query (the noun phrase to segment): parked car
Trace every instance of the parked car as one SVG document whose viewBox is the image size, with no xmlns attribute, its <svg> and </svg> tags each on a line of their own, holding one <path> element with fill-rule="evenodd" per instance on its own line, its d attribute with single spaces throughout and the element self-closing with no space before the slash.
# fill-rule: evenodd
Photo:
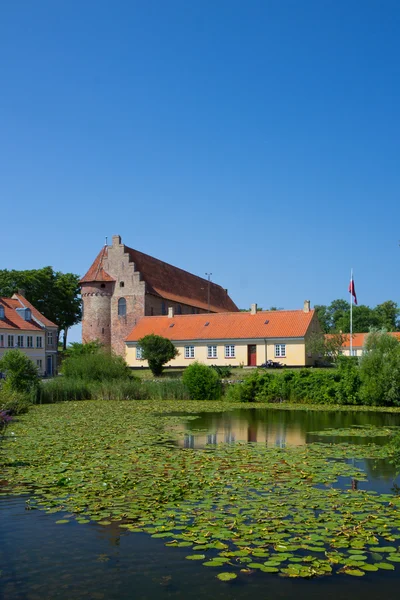
<svg viewBox="0 0 400 600">
<path fill-rule="evenodd" d="M 281 363 L 276 361 L 268 360 L 260 366 L 263 368 L 282 368 L 284 365 Z"/>
</svg>

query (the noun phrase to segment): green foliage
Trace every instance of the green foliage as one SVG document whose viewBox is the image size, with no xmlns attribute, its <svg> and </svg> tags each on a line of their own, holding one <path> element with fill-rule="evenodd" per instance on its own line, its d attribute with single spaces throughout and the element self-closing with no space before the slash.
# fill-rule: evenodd
<svg viewBox="0 0 400 600">
<path fill-rule="evenodd" d="M 0 411 L 6 411 L 11 415 L 17 415 L 25 413 L 28 411 L 32 403 L 31 403 L 29 395 L 25 393 L 12 390 L 3 384 L 0 388 Z"/>
<path fill-rule="evenodd" d="M 353 333 L 364 333 L 369 331 L 371 327 L 385 328 L 388 331 L 398 331 L 400 328 L 400 310 L 396 302 L 389 300 L 373 308 L 363 305 L 353 306 Z M 350 333 L 350 305 L 348 301 L 341 299 L 336 299 L 329 306 L 325 305 L 316 305 L 315 310 L 317 314 L 319 322 L 324 333 L 341 332 L 346 333 Z"/>
<path fill-rule="evenodd" d="M 168 339 L 154 334 L 150 334 L 137 341 L 142 350 L 142 359 L 147 360 L 150 368 L 154 376 L 160 376 L 163 370 L 163 366 L 178 355 L 179 353 L 173 343 Z"/>
<path fill-rule="evenodd" d="M 37 369 L 30 358 L 18 349 L 6 351 L 0 362 L 0 372 L 5 373 L 6 377 L 5 383 L 3 383 L 3 387 L 10 391 L 20 392 L 24 393 L 29 392 L 32 387 L 37 385 L 39 380 Z"/>
<path fill-rule="evenodd" d="M 126 379 L 131 375 L 129 368 L 123 358 L 103 351 L 96 354 L 79 354 L 71 356 L 64 361 L 62 367 L 62 372 L 65 378 L 72 379 L 77 379 L 88 382 L 95 381 Z"/>
<path fill-rule="evenodd" d="M 68 329 L 81 320 L 81 305 L 79 276 L 71 273 L 54 272 L 52 267 L 48 266 L 41 269 L 20 271 L 4 269 L 0 271 L 0 296 L 10 297 L 20 289 L 24 289 L 26 298 L 46 317 L 56 324 L 64 332 L 63 341 L 65 350 Z"/>
<path fill-rule="evenodd" d="M 231 365 L 210 365 L 210 367 L 216 371 L 220 378 L 229 378 L 232 372 L 232 368 Z"/>
<path fill-rule="evenodd" d="M 347 336 L 341 333 L 332 333 L 327 336 L 327 335 L 321 332 L 315 332 L 310 334 L 306 342 L 306 351 L 311 353 L 320 357 L 319 360 L 325 363 L 331 364 L 336 362 L 341 351 Z"/>
<path fill-rule="evenodd" d="M 89 383 L 81 379 L 71 379 L 60 377 L 44 382 L 38 387 L 34 396 L 34 402 L 38 404 L 51 404 L 59 402 L 86 400 L 92 399 L 92 395 Z"/>
<path fill-rule="evenodd" d="M 194 400 L 215 400 L 221 397 L 222 391 L 221 383 L 218 375 L 215 370 L 208 366 L 194 361 L 184 372 L 182 378 L 183 383 L 189 391 L 190 398 Z"/>
<path fill-rule="evenodd" d="M 72 342 L 67 348 L 65 352 L 65 357 L 70 357 L 81 356 L 89 354 L 98 354 L 102 351 L 103 347 L 100 341 L 96 340 L 86 343 Z"/>
<path fill-rule="evenodd" d="M 389 405 L 400 406 L 400 342 L 394 337 L 389 335 L 385 332 L 374 330 L 367 337 L 363 355 L 360 362 L 360 373 L 361 383 L 360 396 L 363 403 L 373 405 Z"/>
</svg>

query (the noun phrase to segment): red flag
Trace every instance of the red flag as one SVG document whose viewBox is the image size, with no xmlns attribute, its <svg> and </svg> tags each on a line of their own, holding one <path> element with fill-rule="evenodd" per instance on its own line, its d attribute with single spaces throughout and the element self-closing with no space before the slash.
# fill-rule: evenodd
<svg viewBox="0 0 400 600">
<path fill-rule="evenodd" d="M 354 304 L 357 305 L 357 298 L 355 289 L 354 280 L 352 276 L 351 278 L 348 290 L 351 295 L 353 296 L 354 300 Z"/>
</svg>

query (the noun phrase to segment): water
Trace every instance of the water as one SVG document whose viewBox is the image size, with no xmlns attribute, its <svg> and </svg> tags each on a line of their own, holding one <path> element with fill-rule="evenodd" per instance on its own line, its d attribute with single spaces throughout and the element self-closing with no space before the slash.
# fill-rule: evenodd
<svg viewBox="0 0 400 600">
<path fill-rule="evenodd" d="M 94 523 L 79 525 L 72 521 L 67 525 L 56 525 L 61 513 L 53 515 L 35 510 L 26 510 L 25 497 L 0 497 L 0 597 L 6 600 L 82 599 L 105 600 L 183 598 L 188 599 L 248 599 L 258 596 L 262 598 L 308 600 L 322 597 L 326 600 L 341 598 L 371 600 L 383 595 L 388 600 L 397 598 L 400 581 L 400 570 L 367 574 L 360 579 L 343 575 L 307 580 L 287 579 L 259 572 L 241 577 L 230 583 L 219 582 L 215 577 L 218 571 L 184 559 L 189 549 L 165 547 L 163 540 L 155 539 L 146 534 L 133 534 L 122 530 L 115 524 L 103 526 Z M 200 448 L 213 435 L 212 441 L 256 441 L 272 445 L 300 445 L 317 439 L 307 432 L 333 427 L 347 427 L 354 424 L 379 426 L 400 425 L 400 415 L 349 412 L 331 413 L 304 411 L 274 411 L 249 409 L 232 411 L 228 413 L 206 413 L 187 424 L 188 432 L 182 444 Z M 395 472 L 385 461 L 376 461 L 372 464 L 364 463 L 369 479 L 367 487 L 385 493 L 393 487 Z M 351 443 L 368 443 L 371 438 L 351 438 Z M 376 443 L 386 443 L 387 438 L 375 438 Z M 331 438 L 317 438 L 321 441 L 331 442 Z"/>
</svg>

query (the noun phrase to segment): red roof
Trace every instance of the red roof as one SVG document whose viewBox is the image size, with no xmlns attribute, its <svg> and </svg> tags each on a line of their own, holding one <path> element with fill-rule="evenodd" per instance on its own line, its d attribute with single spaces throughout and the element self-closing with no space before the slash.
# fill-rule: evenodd
<svg viewBox="0 0 400 600">
<path fill-rule="evenodd" d="M 16 298 L 0 298 L 0 306 L 4 306 L 5 318 L 0 320 L 0 329 L 41 331 L 43 329 L 33 320 L 25 321 L 16 311 L 17 308 L 22 308 L 20 301 Z"/>
<path fill-rule="evenodd" d="M 34 307 L 25 297 L 21 295 L 16 293 L 17 294 L 13 294 L 13 299 L 18 299 L 21 305 L 26 308 L 30 309 L 34 319 L 38 321 L 47 327 L 53 327 L 58 328 L 57 325 L 47 318 Z"/>
<path fill-rule="evenodd" d="M 135 265 L 135 269 L 140 272 L 147 286 L 147 293 L 153 294 L 169 300 L 203 309 L 208 311 L 208 287 L 210 284 L 210 312 L 233 312 L 239 310 L 224 288 L 203 278 L 199 277 L 179 268 L 131 248 L 124 246 L 124 251 L 129 254 L 130 259 Z M 80 283 L 115 281 L 103 268 L 103 261 L 108 255 L 108 247 L 104 246 L 88 271 L 81 280 Z"/>
<path fill-rule="evenodd" d="M 314 309 L 306 313 L 302 310 L 294 310 L 292 311 L 261 311 L 254 314 L 247 312 L 217 313 L 194 315 L 178 315 L 171 318 L 167 316 L 160 316 L 142 317 L 128 336 L 126 341 L 135 342 L 144 336 L 153 333 L 168 338 L 173 341 L 194 340 L 222 340 L 269 338 L 303 338 L 309 327 L 314 314 Z"/>
<path fill-rule="evenodd" d="M 364 346 L 365 338 L 369 333 L 356 333 L 352 335 L 352 348 L 361 348 Z M 350 348 L 350 334 L 342 334 L 346 336 L 342 347 L 346 348 Z M 396 337 L 400 342 L 400 332 L 389 332 L 389 335 Z M 326 337 L 331 337 L 333 334 L 326 334 Z"/>
</svg>

